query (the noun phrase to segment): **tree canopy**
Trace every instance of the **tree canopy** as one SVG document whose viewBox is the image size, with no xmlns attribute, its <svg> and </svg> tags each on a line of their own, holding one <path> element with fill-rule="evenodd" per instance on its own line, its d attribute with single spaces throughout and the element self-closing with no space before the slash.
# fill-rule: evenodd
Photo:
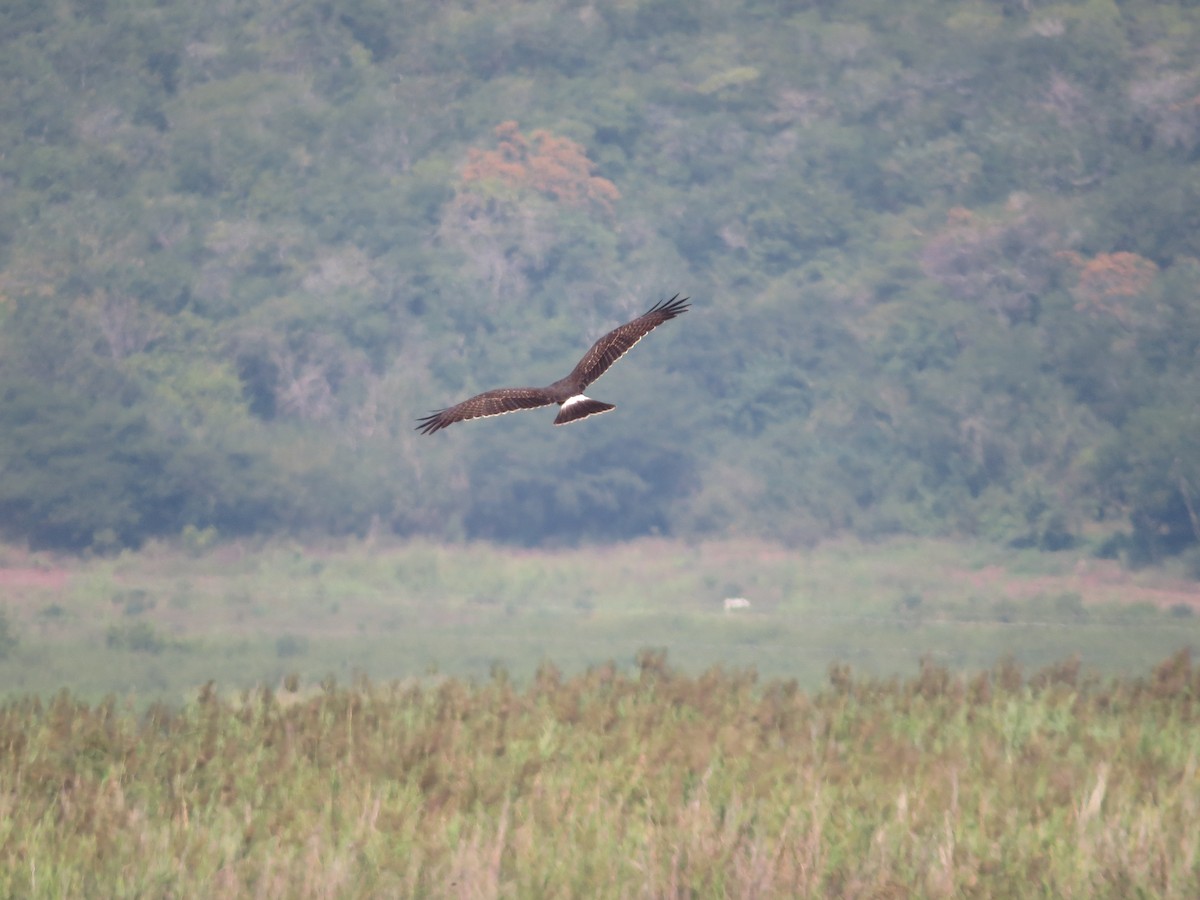
<svg viewBox="0 0 1200 900">
<path fill-rule="evenodd" d="M 392 532 L 537 544 L 662 534 L 758 534 L 801 543 L 837 531 L 966 534 L 1057 548 L 1099 527 L 1136 560 L 1196 548 L 1200 538 L 1200 8 L 1188 1 L 880 0 L 682 4 L 650 0 L 594 5 L 558 0 L 394 4 L 380 1 L 190 4 L 175 0 L 13 0 L 0 14 L 0 536 L 41 546 L 102 549 L 209 527 L 221 534 Z M 639 348 L 598 386 L 619 412 L 562 430 L 537 413 L 457 427 L 435 441 L 414 434 L 415 417 L 496 384 L 544 383 L 563 374 L 597 335 L 676 291 L 692 295 L 695 315 Z"/>
</svg>

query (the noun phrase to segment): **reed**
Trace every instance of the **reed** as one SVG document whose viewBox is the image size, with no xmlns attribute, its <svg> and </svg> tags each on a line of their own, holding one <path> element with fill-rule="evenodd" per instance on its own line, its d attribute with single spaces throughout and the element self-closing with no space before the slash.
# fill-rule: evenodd
<svg viewBox="0 0 1200 900">
<path fill-rule="evenodd" d="M 0 711 L 0 893 L 9 896 L 212 896 L 299 897 L 444 896 L 1015 896 L 1197 896 L 1200 891 L 1196 722 L 1200 716 L 1200 671 L 1181 653 L 1145 677 L 1100 680 L 1069 661 L 1025 677 L 1013 662 L 972 674 L 954 673 L 927 660 L 911 678 L 876 679 L 836 666 L 818 691 L 719 667 L 692 676 L 674 669 L 661 653 L 644 652 L 631 672 L 599 665 L 571 677 L 546 664 L 522 687 L 498 669 L 489 679 L 300 684 L 224 697 L 210 685 L 181 707 L 84 702 L 70 694 L 9 700 Z"/>
</svg>

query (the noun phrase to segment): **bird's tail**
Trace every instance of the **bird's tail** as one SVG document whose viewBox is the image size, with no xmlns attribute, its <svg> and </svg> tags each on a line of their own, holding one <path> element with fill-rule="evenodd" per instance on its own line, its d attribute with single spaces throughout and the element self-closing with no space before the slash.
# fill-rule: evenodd
<svg viewBox="0 0 1200 900">
<path fill-rule="evenodd" d="M 565 424 L 614 409 L 615 405 L 595 400 L 582 395 L 577 395 L 564 402 L 553 424 L 558 425 Z"/>
</svg>

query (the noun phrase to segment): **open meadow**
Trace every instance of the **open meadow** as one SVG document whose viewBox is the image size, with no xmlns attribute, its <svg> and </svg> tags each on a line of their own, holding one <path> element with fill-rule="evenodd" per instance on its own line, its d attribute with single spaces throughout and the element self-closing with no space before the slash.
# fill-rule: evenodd
<svg viewBox="0 0 1200 900">
<path fill-rule="evenodd" d="M 436 673 L 481 678 L 499 666 L 521 681 L 547 660 L 569 674 L 609 662 L 628 667 L 643 647 L 665 650 L 672 665 L 692 675 L 717 664 L 795 680 L 805 689 L 821 685 L 832 663 L 877 676 L 910 675 L 925 657 L 955 670 L 981 670 L 1008 656 L 1029 670 L 1078 656 L 1087 672 L 1143 674 L 1178 649 L 1200 645 L 1200 586 L 1166 570 L 1124 571 L 1117 563 L 1077 554 L 1006 550 L 983 544 L 913 540 L 868 544 L 846 540 L 798 550 L 749 540 L 694 544 L 647 539 L 623 544 L 555 551 L 522 551 L 482 544 L 350 543 L 312 547 L 281 543 L 185 549 L 160 543 L 111 558 L 74 559 L 6 551 L 0 556 L 0 605 L 6 638 L 0 666 L 0 690 L 10 695 L 68 688 L 87 700 L 113 693 L 178 703 L 210 679 L 223 691 L 277 684 L 290 673 L 312 683 L 331 675 L 346 683 L 360 674 L 382 681 Z M 724 600 L 748 599 L 750 608 L 725 611 Z"/>
<path fill-rule="evenodd" d="M 1200 673 L 1187 654 L 1198 638 L 1195 585 L 1164 570 L 1130 573 L 1101 560 L 937 542 L 831 543 L 808 551 L 737 542 L 696 545 L 646 540 L 613 547 L 521 552 L 480 545 L 223 546 L 189 553 L 159 545 L 111 559 L 72 560 L 5 551 L 0 745 L 0 894 L 11 896 L 497 897 L 502 896 L 1196 896 L 1200 889 Z M 749 599 L 749 608 L 725 611 L 730 597 Z"/>
</svg>

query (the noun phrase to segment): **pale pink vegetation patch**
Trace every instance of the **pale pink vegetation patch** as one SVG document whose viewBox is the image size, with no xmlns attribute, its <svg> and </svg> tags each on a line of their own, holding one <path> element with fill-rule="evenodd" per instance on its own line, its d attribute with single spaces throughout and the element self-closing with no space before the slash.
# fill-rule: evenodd
<svg viewBox="0 0 1200 900">
<path fill-rule="evenodd" d="M 69 571 L 60 569 L 15 568 L 0 568 L 0 590 L 7 588 L 33 588 L 53 590 L 60 590 L 67 585 L 69 578 Z"/>
<path fill-rule="evenodd" d="M 1069 592 L 1078 593 L 1085 603 L 1122 603 L 1129 604 L 1148 603 L 1163 609 L 1185 604 L 1200 611 L 1200 583 L 1155 577 L 1153 583 L 1139 584 L 1131 574 L 1114 561 L 1102 560 L 1080 560 L 1070 574 L 1029 576 L 1014 575 L 998 565 L 986 566 L 974 571 L 959 572 L 958 576 L 977 589 L 994 588 L 1012 599 L 1025 599 Z"/>
</svg>

